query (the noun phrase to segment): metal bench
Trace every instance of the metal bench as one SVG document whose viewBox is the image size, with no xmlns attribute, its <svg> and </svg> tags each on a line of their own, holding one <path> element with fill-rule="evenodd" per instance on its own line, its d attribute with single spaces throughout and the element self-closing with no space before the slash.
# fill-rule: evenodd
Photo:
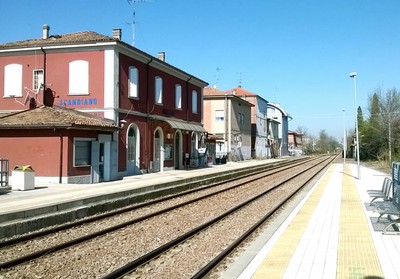
<svg viewBox="0 0 400 279">
<path fill-rule="evenodd" d="M 382 185 L 382 189 L 380 190 L 368 190 L 367 192 L 372 199 L 370 203 L 371 206 L 376 199 L 381 199 L 384 201 L 390 201 L 391 199 L 391 192 L 393 183 L 391 179 L 387 177 L 385 177 L 385 178 Z"/>
<path fill-rule="evenodd" d="M 389 227 L 393 225 L 400 225 L 400 162 L 393 162 L 392 167 L 392 199 L 385 201 L 379 202 L 375 204 L 376 211 L 379 213 L 378 222 L 380 222 L 382 217 L 386 215 L 389 222 L 384 228 L 382 234 L 386 234 Z M 395 232 L 399 234 L 400 232 Z"/>
<path fill-rule="evenodd" d="M 390 201 L 386 202 L 380 202 L 376 207 L 377 212 L 380 214 L 378 218 L 377 222 L 380 222 L 382 217 L 385 215 L 387 216 L 387 220 L 389 220 L 389 222 L 384 228 L 382 232 L 382 234 L 386 234 L 389 227 L 396 224 L 400 224 L 400 210 L 397 206 L 393 201 Z"/>
</svg>

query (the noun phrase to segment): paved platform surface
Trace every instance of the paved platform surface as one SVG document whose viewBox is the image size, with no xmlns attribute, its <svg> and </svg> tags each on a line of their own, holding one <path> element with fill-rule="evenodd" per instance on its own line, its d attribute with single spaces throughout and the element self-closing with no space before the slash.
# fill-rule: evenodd
<svg viewBox="0 0 400 279">
<path fill-rule="evenodd" d="M 370 189 L 380 189 L 385 176 L 387 175 L 361 166 L 360 179 L 357 179 L 357 166 L 353 164 L 334 164 L 270 237 L 264 241 L 258 240 L 258 246 L 252 246 L 238 259 L 232 267 L 220 277 L 224 279 L 233 278 L 245 279 L 274 278 L 400 278 L 400 235 L 396 233 L 396 228 L 391 229 L 393 234 L 382 234 L 384 224 L 377 222 L 377 214 L 369 204 L 371 200 L 366 191 Z M 264 233 L 259 239 L 266 238 Z"/>
</svg>

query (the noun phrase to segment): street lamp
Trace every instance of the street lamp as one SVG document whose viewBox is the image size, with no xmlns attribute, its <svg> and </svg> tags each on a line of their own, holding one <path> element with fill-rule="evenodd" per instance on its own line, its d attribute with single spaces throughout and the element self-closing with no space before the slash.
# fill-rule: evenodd
<svg viewBox="0 0 400 279">
<path fill-rule="evenodd" d="M 358 175 L 358 179 L 360 179 L 360 162 L 359 145 L 359 141 L 358 122 L 358 111 L 357 104 L 356 85 L 356 78 L 357 74 L 356 72 L 352 72 L 348 75 L 351 76 L 349 77 L 354 79 L 354 93 L 355 99 L 356 117 L 356 147 L 357 165 Z"/>
<path fill-rule="evenodd" d="M 343 126 L 344 130 L 343 141 L 343 158 L 344 158 L 343 163 L 345 166 L 346 162 L 346 158 L 347 144 L 347 138 L 345 117 L 345 111 L 347 110 L 343 109 L 342 108 L 343 114 Z"/>
</svg>

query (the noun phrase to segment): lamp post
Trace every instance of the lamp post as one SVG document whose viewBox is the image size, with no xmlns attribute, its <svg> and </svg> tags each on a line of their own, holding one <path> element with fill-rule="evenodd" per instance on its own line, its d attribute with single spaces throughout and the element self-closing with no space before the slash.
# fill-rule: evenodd
<svg viewBox="0 0 400 279">
<path fill-rule="evenodd" d="M 345 109 L 342 109 L 343 113 L 343 126 L 344 130 L 343 141 L 343 158 L 344 158 L 343 163 L 345 166 L 346 162 L 346 158 L 347 144 L 347 135 L 346 131 L 345 116 Z"/>
<path fill-rule="evenodd" d="M 356 85 L 356 78 L 357 74 L 356 72 L 352 72 L 348 75 L 351 76 L 349 77 L 354 79 L 354 93 L 355 99 L 356 117 L 356 149 L 357 165 L 357 169 L 358 173 L 357 178 L 360 179 L 360 166 L 359 141 L 358 122 L 358 111 L 357 104 Z"/>
</svg>

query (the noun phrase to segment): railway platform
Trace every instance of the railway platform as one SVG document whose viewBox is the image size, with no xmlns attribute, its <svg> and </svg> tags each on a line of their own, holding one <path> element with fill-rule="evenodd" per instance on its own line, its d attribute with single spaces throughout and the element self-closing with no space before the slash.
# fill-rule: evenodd
<svg viewBox="0 0 400 279">
<path fill-rule="evenodd" d="M 357 165 L 351 164 L 333 164 L 295 208 L 290 210 L 276 227 L 262 232 L 258 238 L 235 262 L 220 278 L 224 279 L 297 278 L 400 278 L 400 237 L 397 227 L 390 228 L 392 233 L 382 234 L 382 230 L 387 223 L 377 223 L 379 214 L 374 211 L 374 206 L 370 206 L 371 199 L 367 193 L 369 189 L 381 189 L 384 178 L 389 175 L 361 166 L 360 179 L 357 178 Z"/>
<path fill-rule="evenodd" d="M 351 161 L 346 164 L 336 163 L 329 167 L 317 182 L 310 186 L 310 190 L 299 196 L 298 201 L 277 217 L 273 224 L 260 234 L 234 262 L 218 277 L 223 279 L 296 278 L 400 278 L 400 236 L 395 227 L 390 229 L 391 233 L 383 235 L 384 223 L 377 223 L 378 213 L 369 204 L 371 200 L 366 191 L 370 189 L 380 189 L 386 174 L 361 166 L 361 177 L 357 179 L 357 166 Z M 193 170 L 176 170 L 129 177 L 119 181 L 95 184 L 69 184 L 37 185 L 34 191 L 13 191 L 0 196 L 0 227 L 2 226 L 1 215 L 18 218 L 19 214 L 29 215 L 31 211 L 49 210 L 62 204 L 82 204 L 82 200 L 101 196 L 105 196 L 134 189 L 151 188 L 158 184 L 175 183 L 182 180 L 214 173 L 219 173 L 276 162 L 273 160 L 253 160 L 243 162 L 231 163 Z"/>
<path fill-rule="evenodd" d="M 240 169 L 251 168 L 262 165 L 272 164 L 289 159 L 248 160 L 217 165 L 211 165 L 207 168 L 175 170 L 125 177 L 121 180 L 91 184 L 51 184 L 35 183 L 35 190 L 21 191 L 11 191 L 0 195 L 0 239 L 26 233 L 63 222 L 71 221 L 94 215 L 103 211 L 128 205 L 132 202 L 139 202 L 142 196 L 153 197 L 173 193 L 175 188 L 182 187 L 189 187 L 194 181 L 204 179 L 223 173 L 233 173 Z"/>
</svg>

